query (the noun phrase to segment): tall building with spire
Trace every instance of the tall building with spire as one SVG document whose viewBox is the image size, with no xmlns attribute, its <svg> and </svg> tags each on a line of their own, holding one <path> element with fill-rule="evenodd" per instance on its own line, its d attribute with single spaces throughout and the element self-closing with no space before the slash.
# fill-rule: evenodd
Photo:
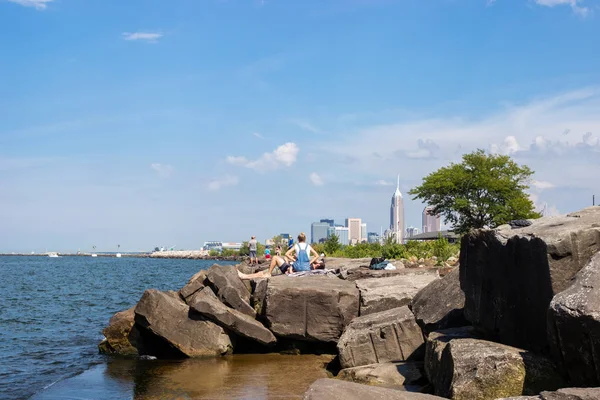
<svg viewBox="0 0 600 400">
<path fill-rule="evenodd" d="M 390 225 L 389 232 L 395 239 L 396 243 L 404 243 L 405 230 L 404 215 L 404 204 L 402 195 L 399 188 L 399 174 L 398 177 L 398 181 L 396 190 L 393 196 L 391 201 L 390 218 Z"/>
</svg>

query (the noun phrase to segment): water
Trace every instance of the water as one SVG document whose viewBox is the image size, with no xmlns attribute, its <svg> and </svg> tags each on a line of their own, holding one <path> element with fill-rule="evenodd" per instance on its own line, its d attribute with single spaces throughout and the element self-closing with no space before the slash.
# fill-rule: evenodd
<svg viewBox="0 0 600 400">
<path fill-rule="evenodd" d="M 131 307 L 139 300 L 145 289 L 178 290 L 198 270 L 210 267 L 214 261 L 135 258 L 50 257 L 20 257 L 2 256 L 0 260 L 0 399 L 26 399 L 48 386 L 88 370 L 87 375 L 92 376 L 94 371 L 116 365 L 112 360 L 98 354 L 97 345 L 103 337 L 101 331 L 114 313 Z M 128 386 L 116 385 L 125 391 Z M 130 385 L 136 383 L 127 378 Z"/>
</svg>

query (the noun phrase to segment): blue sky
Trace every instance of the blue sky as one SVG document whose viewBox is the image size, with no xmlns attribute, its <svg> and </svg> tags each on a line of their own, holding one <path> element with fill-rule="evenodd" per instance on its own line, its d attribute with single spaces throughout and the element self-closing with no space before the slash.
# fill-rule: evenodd
<svg viewBox="0 0 600 400">
<path fill-rule="evenodd" d="M 590 205 L 593 192 L 600 196 L 600 5 L 599 0 L 322 0 L 316 1 L 252 0 L 0 0 L 0 251 L 89 250 L 93 244 L 101 250 L 146 250 L 158 245 L 197 248 L 206 240 L 242 241 L 254 234 L 261 240 L 282 232 L 310 231 L 310 222 L 323 218 L 362 217 L 372 232 L 389 225 L 389 206 L 398 173 L 404 194 L 427 174 L 476 148 L 508 154 L 536 171 L 531 193 L 537 205 L 546 202 L 551 213 L 566 213 Z M 407 225 L 420 226 L 421 204 L 405 196 Z"/>
</svg>

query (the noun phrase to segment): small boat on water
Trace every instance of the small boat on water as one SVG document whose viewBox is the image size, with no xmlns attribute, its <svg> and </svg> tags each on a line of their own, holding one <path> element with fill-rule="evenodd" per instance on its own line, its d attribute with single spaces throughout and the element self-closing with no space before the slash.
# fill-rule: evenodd
<svg viewBox="0 0 600 400">
<path fill-rule="evenodd" d="M 122 257 L 121 253 L 117 253 L 116 256 L 117 258 L 121 258 Z"/>
<path fill-rule="evenodd" d="M 52 253 L 48 253 L 48 257 L 54 258 L 58 258 L 61 257 L 57 254 L 59 253 L 54 252 Z"/>
<path fill-rule="evenodd" d="M 91 257 L 97 257 L 97 254 L 93 253 L 95 254 L 91 254 Z"/>
</svg>

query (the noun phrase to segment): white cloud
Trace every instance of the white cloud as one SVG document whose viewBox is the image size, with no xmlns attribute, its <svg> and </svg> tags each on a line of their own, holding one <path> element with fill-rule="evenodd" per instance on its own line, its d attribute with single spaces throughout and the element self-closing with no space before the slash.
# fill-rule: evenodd
<svg viewBox="0 0 600 400">
<path fill-rule="evenodd" d="M 552 7 L 564 5 L 570 6 L 573 11 L 578 14 L 582 16 L 586 16 L 590 11 L 589 7 L 579 5 L 584 2 L 580 0 L 534 0 L 536 4 L 543 6 Z"/>
<path fill-rule="evenodd" d="M 382 186 L 393 186 L 393 183 L 389 182 L 386 181 L 382 179 L 375 182 L 375 185 Z"/>
<path fill-rule="evenodd" d="M 309 178 L 313 185 L 317 186 L 321 186 L 325 184 L 324 183 L 322 179 L 317 173 L 314 172 L 310 174 Z"/>
<path fill-rule="evenodd" d="M 499 154 L 511 155 L 522 149 L 518 142 L 515 136 L 508 136 L 504 139 L 503 144 L 499 145 L 493 144 L 490 147 L 490 152 L 496 154 L 501 153 Z"/>
<path fill-rule="evenodd" d="M 550 182 L 546 181 L 542 181 L 534 180 L 531 182 L 531 186 L 541 191 L 541 190 L 550 189 L 555 187 L 555 185 Z"/>
<path fill-rule="evenodd" d="M 249 160 L 245 157 L 241 156 L 229 156 L 225 159 L 229 164 L 242 166 L 259 171 L 265 171 L 274 170 L 282 167 L 288 167 L 292 165 L 296 162 L 299 149 L 295 143 L 289 142 L 278 147 L 272 152 L 263 154 L 262 156 L 255 160 Z"/>
<path fill-rule="evenodd" d="M 254 136 L 260 139 L 264 139 L 264 138 L 261 134 L 257 132 L 253 132 L 253 136 Z"/>
<path fill-rule="evenodd" d="M 235 176 L 231 176 L 227 175 L 221 178 L 216 178 L 210 181 L 207 187 L 208 191 L 217 191 L 225 187 L 234 186 L 238 184 L 240 180 Z"/>
<path fill-rule="evenodd" d="M 297 126 L 306 131 L 314 133 L 322 133 L 322 130 L 315 126 L 313 124 L 306 120 L 300 119 L 295 119 L 290 121 L 293 124 Z"/>
<path fill-rule="evenodd" d="M 40 10 L 46 9 L 48 4 L 52 2 L 54 0 L 8 0 L 8 1 L 27 7 L 32 7 L 37 9 Z"/>
<path fill-rule="evenodd" d="M 152 163 L 150 166 L 160 177 L 167 178 L 171 176 L 174 171 L 174 167 L 168 164 Z"/>
<path fill-rule="evenodd" d="M 144 41 L 153 43 L 156 42 L 159 38 L 163 37 L 163 33 L 141 32 L 130 33 L 125 31 L 122 35 L 124 40 L 133 41 Z"/>
</svg>

